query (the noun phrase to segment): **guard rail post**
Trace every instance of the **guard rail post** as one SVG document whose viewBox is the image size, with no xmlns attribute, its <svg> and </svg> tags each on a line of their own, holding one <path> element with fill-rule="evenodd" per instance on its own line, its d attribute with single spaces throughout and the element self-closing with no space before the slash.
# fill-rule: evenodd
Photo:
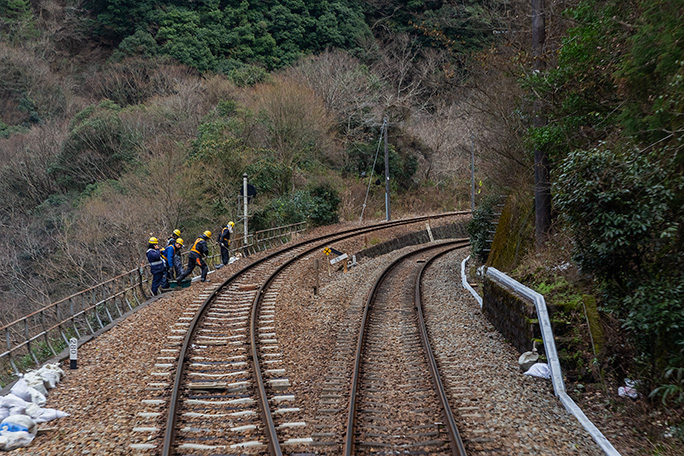
<svg viewBox="0 0 684 456">
<path fill-rule="evenodd" d="M 138 284 L 142 295 L 145 301 L 149 298 L 148 297 L 144 289 L 143 282 L 143 268 L 141 265 L 138 269 Z"/>
</svg>

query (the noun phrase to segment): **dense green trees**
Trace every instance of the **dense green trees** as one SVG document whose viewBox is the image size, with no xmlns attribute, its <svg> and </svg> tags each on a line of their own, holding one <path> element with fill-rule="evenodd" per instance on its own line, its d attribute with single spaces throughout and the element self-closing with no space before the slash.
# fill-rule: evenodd
<svg viewBox="0 0 684 456">
<path fill-rule="evenodd" d="M 259 64 L 270 70 L 290 63 L 304 54 L 319 51 L 329 47 L 353 48 L 360 38 L 371 35 L 365 22 L 361 3 L 350 0 L 305 2 L 301 0 L 282 0 L 270 2 L 227 1 L 211 0 L 194 3 L 153 0 L 134 2 L 127 0 L 92 0 L 86 3 L 97 19 L 97 33 L 120 44 L 120 53 L 151 55 L 159 53 L 170 56 L 201 71 L 229 72 L 241 63 Z"/>
<path fill-rule="evenodd" d="M 637 361 L 644 377 L 654 380 L 670 366 L 682 367 L 684 363 L 684 244 L 684 129 L 682 112 L 684 107 L 684 30 L 681 26 L 682 1 L 648 1 L 584 0 L 569 12 L 574 22 L 559 51 L 558 66 L 535 77 L 535 87 L 550 100 L 548 126 L 531 132 L 535 142 L 550 151 L 555 168 L 554 176 L 556 208 L 574 236 L 574 255 L 582 270 L 598 278 L 605 292 L 605 304 L 621 319 L 641 354 Z"/>
</svg>

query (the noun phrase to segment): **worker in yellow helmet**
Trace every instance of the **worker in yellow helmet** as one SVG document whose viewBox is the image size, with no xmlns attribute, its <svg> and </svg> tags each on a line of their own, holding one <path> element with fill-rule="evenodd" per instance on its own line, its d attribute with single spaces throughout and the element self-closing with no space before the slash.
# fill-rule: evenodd
<svg viewBox="0 0 684 456">
<path fill-rule="evenodd" d="M 230 221 L 222 230 L 219 236 L 219 243 L 221 252 L 221 256 L 223 265 L 228 265 L 230 258 L 229 250 L 231 237 L 233 232 L 234 222 Z"/>
<path fill-rule="evenodd" d="M 177 279 L 178 283 L 184 279 L 194 270 L 195 266 L 199 266 L 201 270 L 201 281 L 203 282 L 210 281 L 207 279 L 208 267 L 203 258 L 209 254 L 207 242 L 211 237 L 212 233 L 210 231 L 206 231 L 196 239 L 188 255 L 188 262 L 187 267 Z"/>
<path fill-rule="evenodd" d="M 164 249 L 164 255 L 166 259 L 167 277 L 170 280 L 181 275 L 183 271 L 181 256 L 181 250 L 184 242 L 182 238 L 178 238 Z"/>
<path fill-rule="evenodd" d="M 162 253 L 159 248 L 158 238 L 154 237 L 150 237 L 148 243 L 148 249 L 146 253 L 150 266 L 150 271 L 152 275 L 151 291 L 153 295 L 157 295 L 159 288 L 162 283 L 166 269 L 165 263 L 162 257 Z"/>
<path fill-rule="evenodd" d="M 175 244 L 176 240 L 180 238 L 181 234 L 181 232 L 179 229 L 175 229 L 167 240 L 167 246 L 171 246 L 171 245 Z"/>
</svg>

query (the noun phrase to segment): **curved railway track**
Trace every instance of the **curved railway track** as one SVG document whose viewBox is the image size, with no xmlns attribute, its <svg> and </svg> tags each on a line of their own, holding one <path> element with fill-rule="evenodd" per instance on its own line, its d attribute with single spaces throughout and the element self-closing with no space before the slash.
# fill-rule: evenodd
<svg viewBox="0 0 684 456">
<path fill-rule="evenodd" d="M 402 256 L 389 265 L 379 276 L 370 293 L 365 307 L 357 344 L 356 357 L 350 392 L 347 426 L 343 452 L 346 456 L 366 454 L 447 454 L 465 456 L 465 449 L 460 437 L 444 390 L 430 345 L 422 313 L 420 284 L 423 272 L 428 264 L 445 253 L 468 245 L 467 239 L 422 247 Z M 406 278 L 416 277 L 412 282 Z"/>
<path fill-rule="evenodd" d="M 162 454 L 231 454 L 242 451 L 257 452 L 279 455 L 284 453 L 280 446 L 286 446 L 289 452 L 300 451 L 311 439 L 297 433 L 304 425 L 298 418 L 298 408 L 286 405 L 293 400 L 273 324 L 275 299 L 283 282 L 282 273 L 284 269 L 325 245 L 378 230 L 424 221 L 432 218 L 454 216 L 462 213 L 450 214 L 390 222 L 350 230 L 298 243 L 254 262 L 201 296 L 174 331 L 185 334 L 170 336 L 179 341 L 180 349 L 168 350 L 178 356 L 170 356 L 166 365 L 173 370 L 173 388 L 168 392 L 161 382 L 158 403 L 167 402 Z"/>
</svg>

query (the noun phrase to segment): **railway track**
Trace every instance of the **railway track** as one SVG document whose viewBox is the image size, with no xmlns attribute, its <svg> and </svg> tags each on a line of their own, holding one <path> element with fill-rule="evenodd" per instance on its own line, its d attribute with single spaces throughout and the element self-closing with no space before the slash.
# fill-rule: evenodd
<svg viewBox="0 0 684 456">
<path fill-rule="evenodd" d="M 429 217 L 422 217 L 355 229 L 299 243 L 256 261 L 222 283 L 206 289 L 181 318 L 169 338 L 169 345 L 158 366 L 167 369 L 174 382 L 158 382 L 151 386 L 157 389 L 156 397 L 146 402 L 159 410 L 148 413 L 160 423 L 166 415 L 165 426 L 158 430 L 163 436 L 162 454 L 233 454 L 242 452 L 275 454 L 302 453 L 312 439 L 301 433 L 306 424 L 300 420 L 297 407 L 290 406 L 295 400 L 280 351 L 273 321 L 275 317 L 275 300 L 285 279 L 283 272 L 290 265 L 327 245 L 377 230 L 424 221 Z M 138 449 L 156 449 L 156 443 L 139 444 Z"/>
<path fill-rule="evenodd" d="M 364 311 L 356 352 L 356 358 L 350 391 L 347 426 L 343 454 L 348 455 L 379 454 L 447 454 L 465 456 L 465 449 L 459 435 L 431 350 L 420 302 L 420 285 L 422 274 L 427 264 L 444 253 L 468 245 L 468 240 L 463 240 L 424 247 L 403 255 L 387 267 L 378 278 L 369 295 Z"/>
</svg>

